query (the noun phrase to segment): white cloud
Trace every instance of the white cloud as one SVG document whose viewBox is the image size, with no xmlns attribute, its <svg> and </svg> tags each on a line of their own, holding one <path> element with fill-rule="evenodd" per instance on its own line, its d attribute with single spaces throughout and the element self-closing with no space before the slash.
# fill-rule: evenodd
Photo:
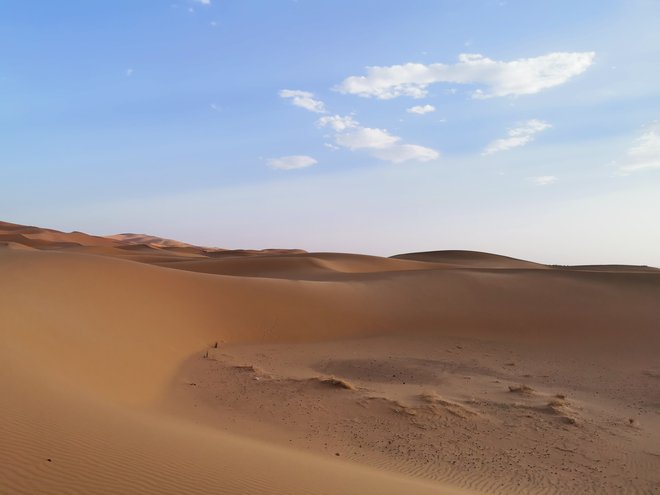
<svg viewBox="0 0 660 495">
<path fill-rule="evenodd" d="M 215 103 L 211 103 L 210 106 L 211 109 L 217 112 L 219 112 L 223 109 L 220 106 Z"/>
<path fill-rule="evenodd" d="M 314 98 L 314 94 L 306 91 L 284 89 L 279 92 L 279 96 L 286 99 L 291 99 L 293 105 L 300 107 L 312 112 L 319 113 L 326 113 L 325 106 L 323 102 Z"/>
<path fill-rule="evenodd" d="M 335 88 L 342 93 L 382 99 L 389 99 L 401 96 L 420 98 L 427 96 L 427 87 L 433 83 L 477 84 L 485 86 L 487 91 L 479 89 L 473 92 L 473 98 L 486 98 L 500 96 L 532 94 L 562 84 L 585 71 L 594 62 L 595 52 L 556 52 L 537 57 L 513 60 L 508 62 L 492 60 L 479 54 L 460 54 L 458 63 L 451 65 L 440 63 L 427 65 L 418 63 L 411 63 L 382 67 L 377 66 L 367 67 L 367 76 L 350 76 Z"/>
<path fill-rule="evenodd" d="M 317 119 L 316 126 L 321 127 L 327 127 L 333 130 L 335 144 L 325 143 L 326 147 L 337 150 L 340 146 L 351 150 L 368 150 L 370 154 L 380 159 L 396 163 L 400 163 L 413 160 L 425 162 L 439 157 L 439 153 L 435 150 L 418 145 L 400 143 L 401 138 L 393 135 L 384 129 L 364 127 L 350 115 L 326 115 Z M 291 99 L 293 104 L 316 113 L 327 113 L 324 103 L 314 97 L 314 93 L 298 90 L 280 90 L 279 97 Z M 284 157 L 280 159 L 269 160 L 269 166 L 276 168 L 298 168 L 315 164 L 304 161 L 305 165 L 300 165 L 302 158 L 314 160 L 309 157 L 298 157 Z M 292 161 L 281 162 L 285 158 L 289 159 L 296 158 Z"/>
<path fill-rule="evenodd" d="M 429 104 L 425 104 L 427 105 L 419 105 L 411 107 L 406 110 L 409 114 L 410 113 L 421 115 L 428 113 L 435 112 L 436 108 Z"/>
<path fill-rule="evenodd" d="M 632 147 L 627 152 L 627 158 L 619 170 L 623 175 L 627 175 L 631 173 L 653 169 L 660 169 L 660 122 L 653 122 L 645 128 L 639 137 L 637 137 Z"/>
<path fill-rule="evenodd" d="M 126 70 L 125 73 L 127 77 L 131 77 L 133 75 L 134 71 L 134 69 L 130 68 Z"/>
<path fill-rule="evenodd" d="M 196 3 L 198 3 L 204 5 L 211 5 L 211 0 L 192 0 Z"/>
<path fill-rule="evenodd" d="M 409 161 L 414 161 L 425 162 L 437 159 L 440 155 L 436 150 L 423 146 L 411 144 L 398 144 L 374 150 L 373 155 L 383 160 L 389 161 L 393 163 L 401 163 Z"/>
<path fill-rule="evenodd" d="M 418 145 L 401 143 L 401 138 L 391 134 L 386 129 L 371 128 L 362 126 L 350 116 L 337 116 L 323 117 L 316 124 L 322 127 L 327 126 L 331 127 L 336 131 L 335 138 L 335 143 L 340 146 L 352 150 L 368 150 L 371 155 L 383 160 L 395 163 L 402 163 L 408 161 L 418 161 L 425 162 L 438 158 L 439 154 L 436 150 Z"/>
<path fill-rule="evenodd" d="M 529 179 L 532 183 L 538 186 L 544 186 L 553 184 L 559 180 L 556 176 L 546 175 L 548 176 L 541 176 L 533 177 Z"/>
<path fill-rule="evenodd" d="M 359 123 L 350 116 L 345 116 L 336 115 L 332 116 L 326 116 L 322 117 L 316 122 L 319 127 L 331 126 L 337 132 L 345 131 L 346 129 L 358 127 Z"/>
<path fill-rule="evenodd" d="M 291 156 L 284 156 L 284 157 L 268 159 L 266 164 L 271 168 L 281 170 L 290 170 L 304 168 L 317 164 L 317 160 L 309 156 L 303 155 L 293 155 Z"/>
<path fill-rule="evenodd" d="M 351 132 L 341 133 L 336 136 L 336 143 L 343 147 L 353 150 L 360 149 L 380 149 L 392 146 L 402 138 L 392 135 L 386 130 L 374 128 L 359 127 Z"/>
<path fill-rule="evenodd" d="M 532 119 L 524 123 L 522 126 L 508 129 L 507 132 L 508 137 L 492 141 L 485 149 L 481 155 L 489 155 L 497 152 L 509 150 L 513 148 L 524 146 L 533 140 L 536 134 L 552 127 L 549 123 L 536 119 Z"/>
</svg>

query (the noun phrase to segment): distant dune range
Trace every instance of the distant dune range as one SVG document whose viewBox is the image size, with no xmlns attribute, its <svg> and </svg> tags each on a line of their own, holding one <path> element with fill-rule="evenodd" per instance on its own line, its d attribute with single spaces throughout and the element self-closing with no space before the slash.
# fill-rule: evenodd
<svg viewBox="0 0 660 495">
<path fill-rule="evenodd" d="M 486 253 L 455 251 L 403 254 L 391 258 L 294 250 L 229 250 L 201 247 L 137 233 L 102 237 L 0 223 L 0 493 L 22 494 L 111 493 L 379 494 L 556 493 L 658 493 L 660 474 L 660 270 L 649 267 L 609 266 L 554 267 Z M 550 454 L 535 450 L 544 442 L 552 446 Z"/>
</svg>

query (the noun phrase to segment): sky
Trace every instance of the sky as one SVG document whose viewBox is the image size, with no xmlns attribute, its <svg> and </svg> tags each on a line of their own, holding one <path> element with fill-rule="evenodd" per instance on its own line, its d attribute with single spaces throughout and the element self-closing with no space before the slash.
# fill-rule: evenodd
<svg viewBox="0 0 660 495">
<path fill-rule="evenodd" d="M 122 232 L 147 233 L 198 244 L 231 248 L 284 247 L 385 255 L 425 250 L 472 249 L 556 264 L 617 263 L 660 265 L 660 1 L 656 0 L 501 0 L 177 0 L 49 1 L 0 0 L 0 220 L 104 235 Z"/>
</svg>

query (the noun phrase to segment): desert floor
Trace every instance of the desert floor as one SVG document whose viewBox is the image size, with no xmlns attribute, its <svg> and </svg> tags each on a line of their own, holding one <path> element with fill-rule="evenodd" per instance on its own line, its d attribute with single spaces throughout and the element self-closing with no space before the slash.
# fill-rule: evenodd
<svg viewBox="0 0 660 495">
<path fill-rule="evenodd" d="M 554 267 L 485 253 L 455 251 L 410 254 L 390 258 L 294 250 L 238 251 L 205 248 L 140 234 L 100 237 L 0 222 L 0 494 L 182 493 L 235 494 L 366 494 L 660 493 L 660 270 L 647 267 L 617 266 Z"/>
</svg>

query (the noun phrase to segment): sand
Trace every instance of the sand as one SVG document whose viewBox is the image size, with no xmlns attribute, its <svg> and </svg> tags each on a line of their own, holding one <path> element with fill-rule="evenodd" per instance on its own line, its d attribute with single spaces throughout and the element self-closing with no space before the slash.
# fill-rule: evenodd
<svg viewBox="0 0 660 495">
<path fill-rule="evenodd" d="M 200 247 L 150 236 L 97 237 L 0 222 L 0 493 L 287 493 L 438 493 L 659 493 L 660 478 L 660 271 L 652 268 L 619 266 L 553 267 L 490 254 L 455 251 L 410 254 L 389 258 L 293 250 L 237 251 Z"/>
</svg>

